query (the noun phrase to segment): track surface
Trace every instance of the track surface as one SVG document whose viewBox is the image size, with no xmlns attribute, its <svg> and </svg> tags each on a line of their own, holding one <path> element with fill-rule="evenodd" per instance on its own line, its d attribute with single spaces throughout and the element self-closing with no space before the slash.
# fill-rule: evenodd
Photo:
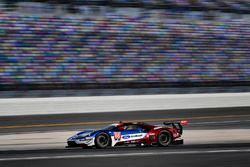
<svg viewBox="0 0 250 167">
<path fill-rule="evenodd" d="M 49 131 L 68 130 L 79 130 L 93 128 L 99 128 L 115 122 L 124 121 L 140 121 L 152 123 L 157 124 L 161 124 L 164 120 L 168 121 L 172 121 L 176 120 L 185 119 L 189 120 L 189 125 L 184 128 L 189 129 L 216 129 L 227 128 L 225 129 L 234 128 L 250 128 L 250 107 L 237 107 L 235 108 L 225 108 L 203 109 L 196 109 L 174 110 L 142 111 L 127 112 L 109 113 L 78 114 L 49 115 L 25 116 L 4 117 L 0 117 L 0 134 L 7 133 L 13 133 L 32 132 L 36 131 L 43 132 Z"/>
<path fill-rule="evenodd" d="M 178 146 L 173 146 L 166 148 L 157 147 L 139 148 L 114 148 L 101 150 L 91 149 L 58 149 L 18 151 L 0 151 L 0 167 L 34 166 L 38 167 L 47 166 L 76 166 L 104 166 L 102 167 L 117 165 L 126 167 L 131 165 L 136 166 L 165 166 L 169 165 L 178 166 L 196 166 L 201 165 L 205 167 L 212 166 L 244 166 L 249 167 L 250 161 L 250 141 L 245 143 L 237 143 L 235 140 L 234 144 L 209 144 Z M 246 107 L 242 108 L 203 109 L 187 110 L 156 111 L 113 113 L 91 114 L 58 115 L 42 116 L 30 116 L 8 117 L 0 117 L 0 134 L 16 134 L 18 139 L 18 133 L 48 132 L 70 130 L 76 130 L 102 127 L 111 122 L 122 120 L 139 120 L 154 123 L 161 123 L 164 119 L 169 120 L 188 119 L 190 124 L 184 128 L 191 130 L 205 130 L 210 129 L 215 130 L 220 129 L 250 129 L 250 108 Z"/>
<path fill-rule="evenodd" d="M 214 166 L 220 166 L 224 167 L 229 166 L 240 166 L 249 167 L 250 148 L 249 144 L 242 144 L 240 145 L 207 145 L 187 147 L 183 146 L 183 147 L 155 148 L 122 148 L 99 150 L 53 150 L 13 152 L 10 153 L 6 152 L 0 153 L 0 163 L 1 167 L 10 166 L 16 167 L 25 166 L 34 166 L 38 167 L 49 166 L 81 166 L 103 166 L 118 165 L 123 167 L 131 165 L 136 166 L 164 166 L 168 165 L 181 166 L 196 166 L 201 165 L 205 167 Z"/>
<path fill-rule="evenodd" d="M 54 166 L 66 167 L 73 166 L 82 166 L 95 167 L 100 166 L 104 167 L 117 166 L 123 167 L 132 166 L 141 167 L 164 166 L 199 166 L 208 167 L 212 166 L 227 167 L 249 167 L 249 159 L 250 153 L 237 152 L 235 153 L 224 153 L 192 154 L 192 153 L 185 155 L 169 155 L 147 156 L 111 157 L 99 158 L 85 158 L 63 159 L 35 160 L 21 161 L 1 162 L 1 167 L 11 167 L 9 166 L 18 167 L 22 166 L 26 167 L 37 166 L 35 167 Z"/>
</svg>

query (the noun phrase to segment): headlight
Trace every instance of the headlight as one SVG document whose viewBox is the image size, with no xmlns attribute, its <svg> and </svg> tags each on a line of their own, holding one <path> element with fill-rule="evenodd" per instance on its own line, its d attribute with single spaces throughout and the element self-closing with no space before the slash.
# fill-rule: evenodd
<svg viewBox="0 0 250 167">
<path fill-rule="evenodd" d="M 83 140 L 79 140 L 81 141 L 85 141 L 83 142 L 88 143 L 92 141 L 92 139 L 85 139 Z"/>
<path fill-rule="evenodd" d="M 88 140 L 92 140 L 94 138 L 92 137 L 87 137 L 84 139 Z"/>
</svg>

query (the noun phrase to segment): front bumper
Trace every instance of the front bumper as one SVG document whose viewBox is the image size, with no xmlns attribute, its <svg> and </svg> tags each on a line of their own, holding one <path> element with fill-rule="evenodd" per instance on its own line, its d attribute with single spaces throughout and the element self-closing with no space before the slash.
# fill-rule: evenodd
<svg viewBox="0 0 250 167">
<path fill-rule="evenodd" d="M 74 140 L 76 139 L 71 139 L 67 140 L 67 144 L 68 146 L 66 147 L 84 147 L 93 146 L 95 145 L 94 138 L 89 138 L 87 139 L 80 139 Z"/>
</svg>

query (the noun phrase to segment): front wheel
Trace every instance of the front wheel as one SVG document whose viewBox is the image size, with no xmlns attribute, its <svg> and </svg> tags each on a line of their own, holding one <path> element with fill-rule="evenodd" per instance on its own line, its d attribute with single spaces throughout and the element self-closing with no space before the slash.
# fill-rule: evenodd
<svg viewBox="0 0 250 167">
<path fill-rule="evenodd" d="M 111 141 L 111 140 L 108 134 L 104 133 L 99 133 L 101 134 L 98 134 L 95 140 L 95 144 L 97 148 L 104 148 L 108 147 Z"/>
<path fill-rule="evenodd" d="M 158 136 L 157 141 L 158 139 L 158 145 L 161 146 L 168 146 L 172 141 L 172 136 L 169 131 L 164 131 L 166 130 L 162 131 L 161 131 Z"/>
</svg>

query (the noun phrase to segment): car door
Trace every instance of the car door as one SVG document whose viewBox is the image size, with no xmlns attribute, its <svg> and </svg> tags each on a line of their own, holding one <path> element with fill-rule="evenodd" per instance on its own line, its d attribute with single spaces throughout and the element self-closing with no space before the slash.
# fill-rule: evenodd
<svg viewBox="0 0 250 167">
<path fill-rule="evenodd" d="M 137 125 L 128 125 L 123 128 L 125 129 L 121 131 L 121 140 L 122 142 L 135 143 L 141 139 L 145 137 L 146 133 L 143 133 L 143 131 L 141 127 Z"/>
</svg>

